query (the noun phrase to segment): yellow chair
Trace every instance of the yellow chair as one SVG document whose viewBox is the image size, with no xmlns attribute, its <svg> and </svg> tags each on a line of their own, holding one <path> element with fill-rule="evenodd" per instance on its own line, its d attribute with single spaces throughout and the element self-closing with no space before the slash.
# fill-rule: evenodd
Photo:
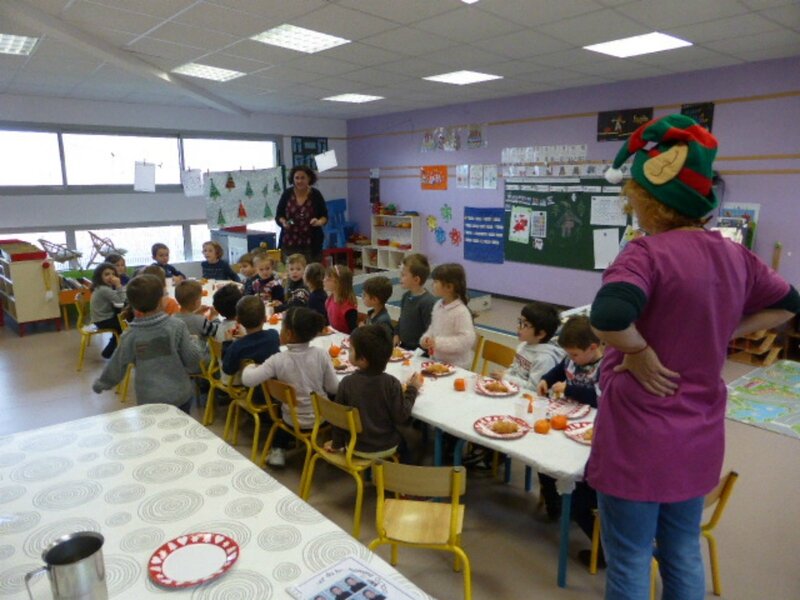
<svg viewBox="0 0 800 600">
<path fill-rule="evenodd" d="M 321 458 L 326 462 L 350 474 L 356 480 L 356 502 L 354 512 L 354 518 L 353 537 L 358 538 L 360 532 L 360 528 L 363 498 L 363 472 L 370 468 L 376 459 L 389 457 L 363 458 L 353 455 L 357 440 L 357 436 L 362 430 L 360 416 L 358 408 L 337 404 L 312 392 L 311 399 L 314 407 L 315 417 L 315 423 L 311 435 L 312 456 L 308 464 L 307 472 L 300 479 L 305 481 L 305 486 L 300 496 L 305 500 L 309 498 L 316 462 Z M 319 439 L 319 433 L 325 422 L 349 432 L 349 441 L 344 451 L 332 452 L 325 449 Z"/>
<path fill-rule="evenodd" d="M 464 515 L 464 505 L 459 502 L 466 489 L 466 470 L 462 467 L 420 467 L 377 461 L 373 467 L 377 492 L 376 525 L 378 537 L 369 544 L 369 549 L 373 551 L 382 544 L 391 544 L 391 565 L 397 565 L 398 545 L 410 546 L 447 551 L 455 555 L 454 570 L 459 571 L 463 567 L 465 600 L 471 600 L 471 574 L 469 558 L 461 546 L 461 537 Z M 450 503 L 394 498 L 385 499 L 385 493 L 388 489 L 396 494 L 442 498 L 449 497 Z"/>
<path fill-rule="evenodd" d="M 470 371 L 478 373 L 478 365 L 480 357 L 482 346 L 484 342 L 484 337 L 479 334 L 476 336 L 475 349 L 473 359 L 470 369 Z"/>
<path fill-rule="evenodd" d="M 282 381 L 272 379 L 261 383 L 269 416 L 272 422 L 258 465 L 264 468 L 278 429 L 285 431 L 305 446 L 305 455 L 299 489 L 299 494 L 303 493 L 305 482 L 305 478 L 313 450 L 311 443 L 311 432 L 302 430 L 299 425 L 297 414 L 297 400 L 295 387 Z M 293 425 L 286 424 L 282 417 L 282 404 L 288 405 Z M 324 431 L 330 428 L 324 425 Z"/>
<path fill-rule="evenodd" d="M 83 364 L 86 350 L 93 336 L 108 334 L 112 334 L 119 344 L 119 334 L 115 329 L 102 328 L 98 328 L 95 324 L 91 323 L 84 325 L 86 318 L 88 306 L 88 300 L 82 292 L 81 294 L 76 295 L 76 301 L 75 305 L 78 313 L 78 328 L 81 334 L 81 339 L 77 371 L 81 371 Z"/>
<path fill-rule="evenodd" d="M 261 426 L 260 415 L 268 410 L 268 404 L 254 402 L 255 391 L 260 387 L 249 388 L 233 383 L 240 380 L 242 370 L 249 364 L 254 364 L 253 360 L 244 360 L 241 364 L 238 372 L 227 381 L 224 388 L 231 400 L 228 410 L 222 439 L 229 440 L 229 434 L 233 433 L 231 442 L 234 446 L 238 443 L 238 439 L 240 415 L 243 410 L 252 416 L 255 424 L 250 458 L 255 464 L 257 457 Z M 209 390 L 209 399 L 213 391 Z"/>
<path fill-rule="evenodd" d="M 208 381 L 209 387 L 206 406 L 203 418 L 203 425 L 208 426 L 214 423 L 215 411 L 214 403 L 217 389 L 227 393 L 228 384 L 222 373 L 222 347 L 221 342 L 209 337 L 208 344 L 210 357 L 203 374 Z"/>
<path fill-rule="evenodd" d="M 713 590 L 714 595 L 721 596 L 721 577 L 719 571 L 717 544 L 713 532 L 723 513 L 738 477 L 738 472 L 730 471 L 709 494 L 704 497 L 704 508 L 714 507 L 713 513 L 707 522 L 701 525 L 701 535 L 708 541 Z M 597 560 L 600 536 L 600 515 L 595 511 L 595 520 L 593 530 L 590 566 L 589 571 L 594 575 L 597 571 Z M 651 569 L 651 598 L 655 598 L 655 576 L 659 565 L 654 557 Z"/>
<path fill-rule="evenodd" d="M 479 372 L 477 370 L 479 359 L 483 360 L 479 374 L 486 375 L 489 373 L 489 364 L 495 364 L 505 369 L 509 368 L 513 364 L 516 354 L 516 350 L 509 347 L 484 338 L 474 361 L 475 372 Z"/>
<path fill-rule="evenodd" d="M 126 370 L 125 376 L 119 386 L 117 391 L 120 395 L 120 402 L 124 404 L 127 400 L 127 395 L 134 366 L 133 364 L 129 364 Z M 129 323 L 120 312 L 118 315 L 118 320 L 123 333 L 128 329 Z"/>
</svg>

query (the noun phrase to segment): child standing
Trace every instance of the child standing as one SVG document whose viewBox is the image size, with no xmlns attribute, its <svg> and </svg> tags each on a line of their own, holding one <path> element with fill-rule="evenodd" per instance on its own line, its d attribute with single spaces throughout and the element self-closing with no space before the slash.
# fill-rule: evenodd
<svg viewBox="0 0 800 600">
<path fill-rule="evenodd" d="M 152 245 L 151 251 L 152 257 L 154 260 L 153 265 L 157 265 L 161 267 L 165 273 L 165 277 L 172 277 L 174 286 L 175 285 L 187 277 L 176 268 L 169 264 L 170 250 L 164 243 L 157 243 Z"/>
<path fill-rule="evenodd" d="M 359 411 L 362 428 L 355 447 L 355 454 L 367 458 L 381 458 L 393 455 L 402 441 L 398 428 L 409 421 L 414 403 L 423 380 L 419 373 L 415 373 L 407 380 L 405 391 L 397 378 L 384 372 L 393 350 L 392 335 L 381 325 L 366 325 L 355 330 L 350 337 L 352 348 L 350 360 L 359 370 L 343 379 L 336 394 L 336 402 L 348 406 L 356 407 Z M 347 443 L 347 431 L 333 427 L 333 441 L 326 443 L 326 447 L 333 451 L 343 448 Z"/>
<path fill-rule="evenodd" d="M 518 337 L 521 342 L 517 349 L 513 364 L 503 377 L 528 389 L 537 390 L 539 382 L 544 374 L 549 372 L 565 358 L 565 352 L 560 347 L 552 343 L 548 343 L 559 327 L 559 318 L 558 311 L 551 305 L 539 302 L 531 302 L 523 307 L 518 322 Z"/>
<path fill-rule="evenodd" d="M 229 263 L 222 258 L 224 253 L 221 244 L 215 241 L 206 241 L 202 247 L 202 252 L 205 260 L 201 262 L 202 277 L 206 279 L 239 281 L 238 275 L 234 272 Z"/>
<path fill-rule="evenodd" d="M 280 280 L 274 272 L 274 259 L 264 254 L 254 257 L 254 265 L 257 271 L 256 275 L 245 284 L 244 295 L 256 295 L 260 297 L 262 301 L 283 303 L 284 299 L 284 289 Z"/>
<path fill-rule="evenodd" d="M 423 254 L 416 253 L 405 256 L 402 262 L 401 276 L 400 281 L 402 287 L 407 290 L 401 298 L 401 309 L 394 343 L 407 350 L 415 350 L 419 345 L 420 338 L 430 325 L 433 306 L 436 302 L 436 298 L 423 287 L 430 273 L 430 267 L 427 259 Z"/>
<path fill-rule="evenodd" d="M 162 292 L 161 309 L 169 315 L 177 314 L 180 310 L 180 306 L 175 299 L 168 295 L 166 284 L 166 278 L 164 269 L 158 265 L 152 265 L 142 269 L 140 274 L 148 274 L 156 276 L 162 283 Z"/>
<path fill-rule="evenodd" d="M 236 303 L 236 321 L 246 330 L 246 335 L 237 339 L 229 346 L 224 354 L 222 366 L 223 375 L 233 376 L 239 370 L 241 361 L 250 359 L 260 364 L 280 351 L 280 340 L 278 332 L 273 329 L 266 330 L 262 329 L 266 319 L 265 305 L 256 296 L 244 296 Z M 256 391 L 260 396 L 260 390 Z"/>
<path fill-rule="evenodd" d="M 104 261 L 94 269 L 92 280 L 92 293 L 90 303 L 91 322 L 99 329 L 112 329 L 121 335 L 122 329 L 117 315 L 125 302 L 125 291 L 118 276 L 114 265 Z M 112 335 L 108 343 L 102 352 L 102 357 L 107 359 L 111 357 L 117 345 L 116 336 Z"/>
<path fill-rule="evenodd" d="M 603 358 L 603 346 L 591 327 L 589 317 L 583 316 L 576 316 L 570 318 L 564 325 L 558 337 L 558 342 L 567 355 L 561 362 L 543 376 L 538 386 L 538 394 L 546 397 L 549 390 L 581 403 L 597 408 L 599 389 L 600 366 Z M 579 482 L 573 494 L 571 517 L 591 540 L 594 521 L 593 510 L 597 508 L 597 494 L 586 482 Z M 548 516 L 555 521 L 561 515 L 561 500 L 556 488 L 555 479 L 540 472 L 539 477 L 541 494 L 544 499 Z M 583 563 L 589 565 L 590 550 L 581 550 L 578 556 Z M 604 558 L 598 562 L 603 564 Z"/>
<path fill-rule="evenodd" d="M 304 274 L 304 281 L 309 291 L 308 308 L 317 312 L 323 316 L 327 325 L 328 321 L 326 303 L 328 296 L 324 289 L 324 283 L 325 269 L 321 263 L 310 263 L 306 268 Z"/>
<path fill-rule="evenodd" d="M 300 428 L 306 430 L 312 429 L 315 419 L 310 393 L 315 392 L 323 397 L 336 393 L 339 383 L 329 355 L 324 349 L 310 346 L 309 342 L 320 333 L 324 326 L 324 318 L 318 313 L 303 307 L 291 307 L 286 313 L 282 322 L 280 342 L 287 345 L 287 351 L 273 355 L 261 365 L 251 365 L 245 368 L 242 374 L 242 384 L 252 387 L 272 378 L 276 378 L 294 386 L 297 398 L 296 412 Z M 278 428 L 267 462 L 273 466 L 285 466 L 285 451 L 291 436 Z M 287 424 L 293 425 L 289 408 L 282 403 L 283 419 Z"/>
<path fill-rule="evenodd" d="M 111 253 L 106 256 L 104 261 L 115 266 L 117 274 L 123 286 L 127 285 L 130 279 L 127 272 L 126 262 L 122 254 L 116 253 Z"/>
<path fill-rule="evenodd" d="M 145 274 L 133 278 L 127 287 L 126 294 L 130 305 L 139 313 L 122 337 L 119 348 L 93 385 L 93 390 L 97 393 L 113 388 L 124 378 L 129 364 L 135 364 L 135 389 L 138 404 L 168 403 L 176 406 L 188 414 L 190 409 L 194 390 L 186 369 L 195 369 L 201 358 L 198 348 L 192 341 L 186 325 L 178 319 L 172 319 L 162 311 L 160 305 L 163 294 L 163 286 L 160 280 L 152 275 Z"/>
<path fill-rule="evenodd" d="M 456 263 L 447 263 L 435 267 L 432 273 L 434 295 L 440 298 L 433 307 L 430 327 L 421 335 L 420 346 L 429 352 L 437 361 L 446 362 L 466 369 L 470 368 L 473 356 L 476 337 L 472 316 L 467 306 L 468 301 L 465 271 L 461 265 Z"/>
<path fill-rule="evenodd" d="M 391 281 L 387 277 L 381 276 L 377 276 L 369 279 L 364 283 L 362 295 L 362 299 L 365 305 L 369 309 L 367 313 L 366 325 L 381 325 L 390 335 L 391 339 L 394 335 L 394 329 L 391 318 L 388 313 L 385 306 L 392 294 L 393 288 Z"/>
<path fill-rule="evenodd" d="M 304 281 L 304 274 L 307 262 L 304 255 L 298 253 L 290 255 L 287 259 L 287 283 L 284 293 L 285 299 L 284 303 L 275 308 L 277 312 L 285 311 L 292 306 L 308 306 L 309 291 Z"/>
<path fill-rule="evenodd" d="M 325 291 L 329 294 L 325 304 L 328 321 L 331 327 L 338 331 L 347 334 L 351 333 L 357 326 L 358 317 L 357 306 L 357 300 L 353 288 L 353 276 L 349 268 L 339 265 L 334 265 L 326 269 L 323 283 Z"/>
</svg>

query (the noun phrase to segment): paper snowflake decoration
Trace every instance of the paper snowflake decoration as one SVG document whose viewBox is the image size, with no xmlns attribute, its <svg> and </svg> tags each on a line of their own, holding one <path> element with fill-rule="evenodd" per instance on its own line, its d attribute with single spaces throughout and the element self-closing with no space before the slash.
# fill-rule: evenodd
<svg viewBox="0 0 800 600">
<path fill-rule="evenodd" d="M 431 215 L 427 217 L 427 225 L 430 231 L 435 232 L 438 227 L 438 220 L 436 216 L 432 215 Z"/>
<path fill-rule="evenodd" d="M 435 238 L 437 243 L 441 245 L 445 243 L 447 235 L 443 228 L 437 226 L 434 232 Z"/>
<path fill-rule="evenodd" d="M 440 212 L 442 219 L 446 222 L 450 222 L 453 216 L 452 212 L 452 208 L 449 204 L 445 204 L 441 207 Z"/>
<path fill-rule="evenodd" d="M 449 235 L 452 245 L 459 246 L 462 239 L 462 234 L 458 229 L 454 228 L 450 231 Z"/>
</svg>

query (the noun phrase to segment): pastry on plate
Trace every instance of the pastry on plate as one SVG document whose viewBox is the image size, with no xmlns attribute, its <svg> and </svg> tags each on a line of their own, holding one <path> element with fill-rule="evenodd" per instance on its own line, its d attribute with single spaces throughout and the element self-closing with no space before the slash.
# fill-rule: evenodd
<svg viewBox="0 0 800 600">
<path fill-rule="evenodd" d="M 515 433 L 519 430 L 519 425 L 511 421 L 505 420 L 499 420 L 491 423 L 491 430 L 496 433 L 501 434 L 508 434 Z"/>
<path fill-rule="evenodd" d="M 498 393 L 509 393 L 509 388 L 500 381 L 496 380 L 493 380 L 484 384 L 484 389 L 491 392 Z"/>
<path fill-rule="evenodd" d="M 423 373 L 424 373 L 436 376 L 437 375 L 442 375 L 446 374 L 450 372 L 450 367 L 444 364 L 440 363 L 434 363 L 429 365 L 423 369 Z"/>
</svg>

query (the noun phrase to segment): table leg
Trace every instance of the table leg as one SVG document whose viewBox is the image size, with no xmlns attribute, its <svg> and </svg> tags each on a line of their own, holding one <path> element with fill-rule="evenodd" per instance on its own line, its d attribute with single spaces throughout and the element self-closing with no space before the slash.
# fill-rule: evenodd
<svg viewBox="0 0 800 600">
<path fill-rule="evenodd" d="M 568 554 L 569 531 L 571 508 L 571 493 L 561 495 L 561 514 L 559 555 L 557 583 L 559 587 L 566 587 L 566 578 Z"/>
<path fill-rule="evenodd" d="M 461 466 L 462 462 L 463 448 L 465 444 L 465 440 L 457 439 L 454 446 L 453 465 L 456 466 Z"/>
<path fill-rule="evenodd" d="M 443 433 L 441 429 L 435 427 L 434 442 L 434 466 L 442 466 L 443 462 L 442 460 L 443 446 Z"/>
</svg>

